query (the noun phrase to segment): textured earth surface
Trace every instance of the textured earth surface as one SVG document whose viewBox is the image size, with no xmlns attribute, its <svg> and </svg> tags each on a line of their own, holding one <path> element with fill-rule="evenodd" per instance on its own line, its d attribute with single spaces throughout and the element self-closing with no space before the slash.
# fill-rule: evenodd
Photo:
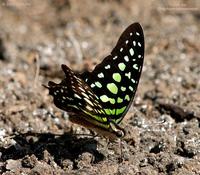
<svg viewBox="0 0 200 175">
<path fill-rule="evenodd" d="M 136 174 L 140 175 L 153 174 L 172 174 L 191 175 L 200 174 L 200 2 L 196 0 L 185 1 L 157 0 L 134 1 L 122 0 L 111 1 L 107 0 L 85 0 L 81 1 L 61 0 L 38 1 L 34 0 L 0 0 L 0 174 L 8 175 L 21 174 L 39 174 L 43 175 L 60 174 Z M 48 92 L 42 85 L 50 80 L 59 82 L 64 76 L 60 68 L 60 64 L 66 64 L 76 71 L 92 70 L 113 48 L 123 30 L 133 22 L 139 22 L 143 27 L 145 38 L 145 60 L 141 79 L 135 99 L 121 126 L 127 130 L 127 136 L 121 142 L 121 148 L 119 142 L 108 142 L 104 137 L 93 137 L 91 132 L 85 128 L 76 125 L 69 122 L 68 115 L 54 106 Z"/>
</svg>

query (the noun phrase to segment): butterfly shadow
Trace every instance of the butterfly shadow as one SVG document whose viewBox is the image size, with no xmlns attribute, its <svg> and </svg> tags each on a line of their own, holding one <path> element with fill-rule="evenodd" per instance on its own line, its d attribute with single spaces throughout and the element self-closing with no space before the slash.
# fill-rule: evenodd
<svg viewBox="0 0 200 175">
<path fill-rule="evenodd" d="M 65 133 L 62 135 L 57 135 L 50 133 L 29 133 L 31 132 L 23 134 L 19 134 L 12 136 L 12 138 L 16 143 L 8 148 L 0 147 L 1 157 L 1 161 L 5 161 L 9 159 L 21 159 L 28 155 L 28 156 L 32 155 L 36 156 L 38 160 L 44 160 L 46 155 L 45 154 L 45 150 L 52 156 L 54 157 L 54 161 L 60 166 L 63 167 L 62 162 L 67 159 L 71 160 L 74 164 L 74 168 L 76 168 L 76 161 L 83 153 L 87 152 L 93 155 L 92 163 L 97 163 L 101 161 L 105 158 L 103 154 L 100 153 L 97 149 L 97 141 L 93 138 L 95 137 L 87 138 L 89 137 L 79 138 L 78 135 L 73 135 L 71 132 Z"/>
</svg>

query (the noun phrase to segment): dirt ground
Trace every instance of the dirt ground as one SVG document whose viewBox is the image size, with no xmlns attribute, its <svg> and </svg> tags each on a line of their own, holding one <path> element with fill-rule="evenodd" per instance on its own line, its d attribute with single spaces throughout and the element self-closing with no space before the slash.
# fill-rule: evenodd
<svg viewBox="0 0 200 175">
<path fill-rule="evenodd" d="M 118 0 L 114 1 L 108 0 L 48 0 L 44 1 L 34 0 L 0 0 L 0 174 L 9 175 L 19 174 L 42 175 L 81 174 L 85 175 L 100 174 L 135 174 L 139 175 L 170 174 L 192 175 L 200 173 L 200 28 L 200 2 L 196 0 L 185 1 L 181 0 L 174 1 L 170 0 L 150 0 L 142 1 Z M 59 65 L 66 64 L 76 71 L 80 72 L 87 69 L 92 70 L 114 47 L 122 31 L 133 22 L 139 22 L 143 27 L 145 38 L 145 59 L 142 76 L 134 102 L 120 126 L 127 130 L 127 135 L 121 142 L 121 149 L 118 142 L 108 142 L 104 137 L 92 137 L 90 131 L 84 128 L 68 122 L 68 114 L 56 108 L 46 90 L 42 85 L 50 80 L 58 82 L 64 77 Z"/>
</svg>

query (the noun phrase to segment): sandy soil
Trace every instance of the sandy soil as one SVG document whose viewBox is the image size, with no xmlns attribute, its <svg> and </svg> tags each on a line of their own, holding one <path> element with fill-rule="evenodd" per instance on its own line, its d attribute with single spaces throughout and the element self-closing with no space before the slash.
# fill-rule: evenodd
<svg viewBox="0 0 200 175">
<path fill-rule="evenodd" d="M 153 174 L 175 174 L 188 175 L 200 174 L 200 68 L 200 2 L 196 0 L 185 1 L 159 0 L 134 1 L 124 0 L 111 1 L 107 0 L 84 0 L 80 1 L 64 0 L 51 0 L 47 1 L 31 0 L 0 0 L 0 7 L 0 174 L 8 175 L 19 174 L 39 174 L 43 175 L 58 174 L 133 174 L 141 175 Z M 63 76 L 60 67 L 62 63 L 66 64 L 76 71 L 91 70 L 111 51 L 121 33 L 127 26 L 136 21 L 140 22 L 144 30 L 146 46 L 145 59 L 141 81 L 133 104 L 121 125 L 127 132 L 127 136 L 121 143 L 121 150 L 118 142 L 107 142 L 106 138 L 75 134 L 91 134 L 89 130 L 68 122 L 68 115 L 54 106 L 48 92 L 42 85 L 51 80 L 59 82 Z"/>
</svg>

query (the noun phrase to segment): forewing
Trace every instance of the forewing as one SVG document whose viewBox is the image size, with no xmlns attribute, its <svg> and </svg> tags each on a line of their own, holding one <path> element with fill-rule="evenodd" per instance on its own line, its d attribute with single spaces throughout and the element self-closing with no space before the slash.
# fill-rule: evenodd
<svg viewBox="0 0 200 175">
<path fill-rule="evenodd" d="M 95 68 L 92 72 L 86 72 L 82 74 L 82 78 L 85 80 L 92 90 L 98 97 L 101 103 L 101 105 L 104 109 L 109 118 L 117 123 L 121 121 L 129 108 L 132 101 L 136 92 L 140 77 L 142 69 L 144 57 L 144 38 L 143 31 L 139 23 L 135 23 L 131 25 L 123 32 L 118 41 L 117 44 L 109 56 L 108 56 L 98 65 Z"/>
</svg>

